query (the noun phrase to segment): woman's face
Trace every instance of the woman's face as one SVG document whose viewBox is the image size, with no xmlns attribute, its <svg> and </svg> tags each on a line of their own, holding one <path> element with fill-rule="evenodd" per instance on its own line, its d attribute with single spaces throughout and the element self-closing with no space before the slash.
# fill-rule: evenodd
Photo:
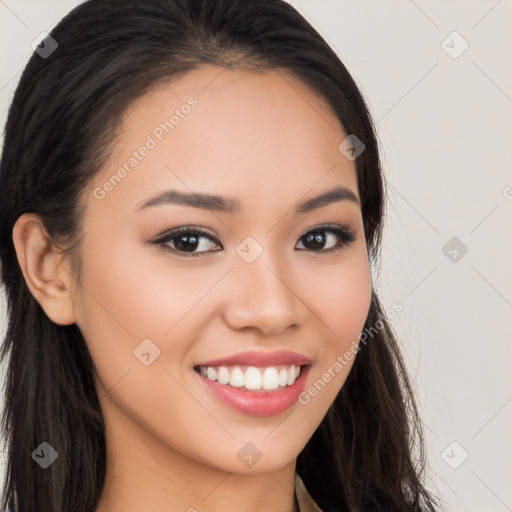
<svg viewBox="0 0 512 512">
<path fill-rule="evenodd" d="M 354 164 L 337 148 L 347 135 L 327 105 L 302 83 L 288 75 L 274 71 L 261 74 L 228 70 L 206 65 L 141 97 L 123 116 L 121 134 L 109 162 L 87 190 L 80 280 L 74 299 L 76 322 L 85 338 L 97 371 L 96 380 L 111 450 L 117 445 L 119 453 L 133 451 L 139 461 L 147 455 L 164 463 L 172 456 L 236 473 L 276 470 L 294 461 L 324 417 L 348 375 L 353 361 L 343 355 L 355 345 L 370 308 L 371 280 Z M 336 188 L 347 189 L 333 198 L 302 208 L 308 201 Z M 249 351 L 272 356 L 281 351 L 293 352 L 301 361 L 285 353 L 267 361 L 243 355 Z M 198 372 L 198 365 L 234 356 L 243 356 L 243 360 L 215 364 Z M 294 385 L 281 386 L 294 380 L 294 360 L 297 366 L 307 363 Z M 260 374 L 267 391 L 244 389 L 259 386 Z M 207 203 L 193 194 L 217 196 Z M 188 195 L 178 202 L 176 194 Z M 180 235 L 172 231 L 187 227 Z"/>
</svg>

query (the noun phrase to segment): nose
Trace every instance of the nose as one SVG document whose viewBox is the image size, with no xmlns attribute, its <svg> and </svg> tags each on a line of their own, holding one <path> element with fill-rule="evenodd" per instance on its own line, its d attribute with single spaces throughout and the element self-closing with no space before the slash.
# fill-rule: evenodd
<svg viewBox="0 0 512 512">
<path fill-rule="evenodd" d="M 267 336 L 275 336 L 289 329 L 298 327 L 301 317 L 304 318 L 304 307 L 303 298 L 299 297 L 296 290 L 297 284 L 289 271 L 285 272 L 278 270 L 273 261 L 262 256 L 250 264 L 243 261 L 238 261 L 231 275 L 231 283 L 224 313 L 224 320 L 231 329 L 238 330 L 256 330 Z"/>
</svg>

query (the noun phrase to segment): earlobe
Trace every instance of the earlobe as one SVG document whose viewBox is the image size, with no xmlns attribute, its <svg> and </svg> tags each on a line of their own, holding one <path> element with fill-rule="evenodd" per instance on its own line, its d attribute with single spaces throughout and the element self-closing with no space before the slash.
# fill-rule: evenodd
<svg viewBox="0 0 512 512">
<path fill-rule="evenodd" d="M 13 229 L 12 235 L 18 261 L 26 283 L 31 293 L 51 320 L 55 323 L 61 325 L 69 325 L 75 323 L 75 318 L 71 291 L 72 277 L 65 265 L 64 259 L 52 242 L 40 217 L 33 213 L 25 213 L 18 218 Z"/>
</svg>

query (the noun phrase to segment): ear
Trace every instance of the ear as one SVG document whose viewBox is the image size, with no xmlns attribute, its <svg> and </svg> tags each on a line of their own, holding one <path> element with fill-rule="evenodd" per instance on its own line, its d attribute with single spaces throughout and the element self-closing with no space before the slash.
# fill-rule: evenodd
<svg viewBox="0 0 512 512">
<path fill-rule="evenodd" d="M 75 316 L 72 298 L 72 283 L 73 279 L 65 264 L 65 260 L 51 241 L 49 236 L 40 217 L 33 213 L 25 213 L 18 218 L 14 226 L 12 234 L 18 261 L 26 283 L 31 293 L 51 320 L 55 323 L 61 325 L 69 325 L 75 323 Z"/>
</svg>

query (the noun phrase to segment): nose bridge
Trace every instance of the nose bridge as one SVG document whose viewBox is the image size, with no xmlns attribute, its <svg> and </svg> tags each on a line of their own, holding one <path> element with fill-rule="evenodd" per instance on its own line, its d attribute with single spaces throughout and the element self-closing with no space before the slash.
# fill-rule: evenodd
<svg viewBox="0 0 512 512">
<path fill-rule="evenodd" d="M 226 315 L 226 321 L 232 328 L 255 327 L 268 334 L 274 334 L 298 323 L 299 319 L 300 300 L 293 291 L 293 282 L 290 282 L 290 272 L 285 272 L 286 264 L 277 252 L 273 252 L 269 250 L 258 249 L 253 240 L 246 240 L 237 247 L 238 256 L 235 260 L 235 267 L 232 277 L 232 287 L 228 299 L 228 305 Z"/>
</svg>

